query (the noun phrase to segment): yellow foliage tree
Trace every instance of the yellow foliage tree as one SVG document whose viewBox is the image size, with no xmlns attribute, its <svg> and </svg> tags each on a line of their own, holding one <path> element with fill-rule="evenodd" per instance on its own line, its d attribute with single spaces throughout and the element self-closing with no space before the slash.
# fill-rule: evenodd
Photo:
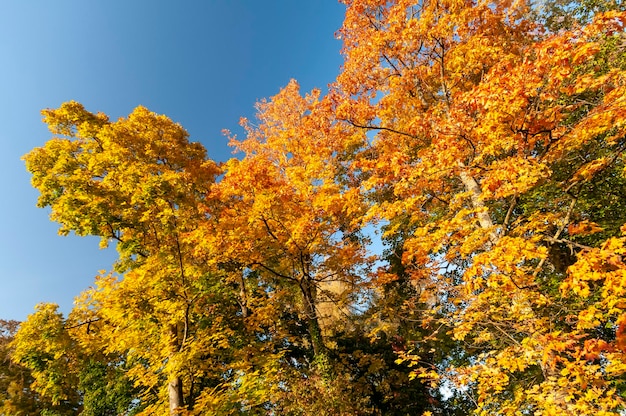
<svg viewBox="0 0 626 416">
<path fill-rule="evenodd" d="M 215 163 L 207 159 L 204 148 L 199 143 L 190 143 L 183 127 L 140 106 L 127 117 L 111 123 L 105 115 L 89 113 L 77 102 L 68 102 L 57 110 L 44 110 L 44 120 L 56 137 L 25 155 L 27 168 L 33 174 L 32 183 L 41 192 L 38 205 L 51 207 L 51 219 L 61 224 L 60 234 L 96 235 L 100 237 L 102 247 L 115 240 L 120 257 L 116 267 L 125 276 L 119 281 L 110 275 L 99 278 L 95 289 L 86 291 L 70 318 L 78 327 L 80 322 L 93 324 L 85 333 L 76 335 L 85 343 L 94 342 L 108 352 L 125 353 L 134 365 L 130 372 L 138 384 L 144 386 L 148 392 L 159 391 L 145 412 L 177 414 L 185 405 L 184 394 L 192 396 L 194 367 L 188 356 L 195 353 L 193 342 L 197 327 L 197 309 L 206 308 L 208 271 L 193 258 L 193 245 L 185 238 L 206 215 L 206 207 L 211 204 L 211 186 L 220 171 Z"/>
</svg>

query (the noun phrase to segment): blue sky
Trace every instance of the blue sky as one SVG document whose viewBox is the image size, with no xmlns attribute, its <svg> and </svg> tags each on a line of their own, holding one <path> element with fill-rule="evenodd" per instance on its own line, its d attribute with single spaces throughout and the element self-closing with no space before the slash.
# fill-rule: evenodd
<svg viewBox="0 0 626 416">
<path fill-rule="evenodd" d="M 41 120 L 40 109 L 57 107 L 64 101 L 77 100 L 92 112 L 102 111 L 114 119 L 127 115 L 139 104 L 181 123 L 189 131 L 192 140 L 202 142 L 213 159 L 223 161 L 232 156 L 222 129 L 238 130 L 239 117 L 253 117 L 255 101 L 275 94 L 293 78 L 298 79 L 304 92 L 316 87 L 323 89 L 335 79 L 342 62 L 340 54 L 341 43 L 333 35 L 341 25 L 345 8 L 335 0 L 192 0 L 180 1 L 132 0 L 83 1 L 75 0 L 8 0 L 0 3 L 0 188 L 3 196 L 0 205 L 0 281 L 0 319 L 24 320 L 38 302 L 55 302 L 67 313 L 71 308 L 73 298 L 90 285 L 99 269 L 109 269 L 116 256 L 115 250 L 100 251 L 97 238 L 61 237 L 57 235 L 57 225 L 48 220 L 48 211 L 35 207 L 37 197 L 20 157 L 51 137 Z"/>
</svg>

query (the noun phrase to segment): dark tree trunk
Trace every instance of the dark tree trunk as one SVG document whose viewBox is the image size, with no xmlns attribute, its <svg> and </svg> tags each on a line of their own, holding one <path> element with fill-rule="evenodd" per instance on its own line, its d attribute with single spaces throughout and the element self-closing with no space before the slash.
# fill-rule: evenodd
<svg viewBox="0 0 626 416">
<path fill-rule="evenodd" d="M 302 291 L 307 323 L 307 327 L 313 350 L 314 360 L 319 363 L 327 361 L 328 356 L 326 347 L 324 342 L 317 312 L 316 301 L 316 294 L 314 282 L 305 279 L 300 285 Z"/>
</svg>

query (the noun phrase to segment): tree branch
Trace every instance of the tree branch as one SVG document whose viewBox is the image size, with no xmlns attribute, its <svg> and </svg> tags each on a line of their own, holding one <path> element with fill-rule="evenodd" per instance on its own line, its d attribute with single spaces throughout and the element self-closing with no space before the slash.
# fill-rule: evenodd
<svg viewBox="0 0 626 416">
<path fill-rule="evenodd" d="M 350 120 L 346 119 L 341 119 L 354 127 L 359 128 L 370 130 L 388 131 L 389 132 L 409 137 L 414 138 L 418 138 L 418 136 L 390 128 L 382 126 L 370 125 L 361 125 Z"/>
<path fill-rule="evenodd" d="M 269 272 L 275 275 L 275 276 L 290 280 L 292 281 L 299 282 L 299 280 L 291 276 L 280 273 L 267 266 L 262 263 L 258 262 L 253 262 L 255 263 L 251 263 L 251 266 L 259 266 Z"/>
</svg>

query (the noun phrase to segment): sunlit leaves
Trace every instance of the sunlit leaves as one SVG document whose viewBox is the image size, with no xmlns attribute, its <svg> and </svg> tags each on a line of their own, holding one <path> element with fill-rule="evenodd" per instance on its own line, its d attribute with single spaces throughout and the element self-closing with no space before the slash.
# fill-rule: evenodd
<svg viewBox="0 0 626 416">
<path fill-rule="evenodd" d="M 346 63 L 326 97 L 318 89 L 303 97 L 295 80 L 270 99 L 259 102 L 256 120 L 242 120 L 245 138 L 230 137 L 237 156 L 218 168 L 178 124 L 140 107 L 115 123 L 72 102 L 43 114 L 55 137 L 24 157 L 43 206 L 49 206 L 62 234 L 100 235 L 102 247 L 116 241 L 120 257 L 115 274 L 103 273 L 81 297 L 69 318 L 71 332 L 56 328 L 55 342 L 30 345 L 61 321 L 53 309 L 41 309 L 31 320 L 51 315 L 36 331 L 26 323 L 20 333 L 25 341 L 17 357 L 45 357 L 36 386 L 58 401 L 64 389 L 47 380 L 73 344 L 90 353 L 124 356 L 128 376 L 145 392 L 140 398 L 144 414 L 266 413 L 271 414 L 390 414 L 425 408 L 423 382 L 433 387 L 429 394 L 451 393 L 425 413 L 468 412 L 484 415 L 527 414 L 617 414 L 624 409 L 626 332 L 625 202 L 626 64 L 623 45 L 626 16 L 617 1 L 554 1 L 538 14 L 527 1 L 412 1 L 346 0 L 346 18 L 340 31 Z M 381 232 L 389 248 L 378 260 L 368 252 L 367 226 Z M 402 396 L 389 393 L 396 387 L 412 393 Z M 576 14 L 565 20 L 564 9 Z"/>
<path fill-rule="evenodd" d="M 583 350 L 603 349 L 608 354 L 612 331 L 618 331 L 620 310 L 608 305 L 619 304 L 621 278 L 620 249 L 610 237 L 617 237 L 619 226 L 609 222 L 597 200 L 608 200 L 598 192 L 605 182 L 620 183 L 624 145 L 624 68 L 614 38 L 623 35 L 623 14 L 612 10 L 585 25 L 550 34 L 528 18 L 529 7 L 523 2 L 384 2 L 351 1 L 341 33 L 346 61 L 337 86 L 345 100 L 337 105 L 338 117 L 354 128 L 376 131 L 370 147 L 364 147 L 354 166 L 366 173 L 364 186 L 374 202 L 369 214 L 389 221 L 387 236 L 403 235 L 402 259 L 406 271 L 422 290 L 419 299 L 432 303 L 432 316 L 451 328 L 451 334 L 466 345 L 474 365 L 449 371 L 473 376 L 459 381 L 459 391 L 475 387 L 476 408 L 486 414 L 504 414 L 541 409 L 547 414 L 598 409 L 614 411 L 622 402 L 610 399 L 610 382 L 596 384 L 594 394 L 583 395 L 567 392 L 584 379 L 599 380 L 602 363 L 584 364 L 579 358 Z M 562 380 L 556 372 L 561 367 L 586 375 Z M 600 336 L 585 333 L 606 325 L 608 334 Z M 566 324 L 552 320 L 550 314 L 569 316 Z M 622 361 L 614 354 L 604 370 Z"/>
<path fill-rule="evenodd" d="M 63 316 L 57 311 L 57 305 L 49 304 L 42 304 L 37 307 L 37 311 L 22 324 L 13 342 L 14 349 L 12 359 L 30 369 L 34 378 L 34 382 L 31 387 L 55 406 L 68 403 L 70 407 L 77 407 L 79 402 L 78 393 L 73 387 L 77 384 L 79 369 L 77 362 L 77 351 L 74 346 L 74 342 L 65 329 Z"/>
</svg>

